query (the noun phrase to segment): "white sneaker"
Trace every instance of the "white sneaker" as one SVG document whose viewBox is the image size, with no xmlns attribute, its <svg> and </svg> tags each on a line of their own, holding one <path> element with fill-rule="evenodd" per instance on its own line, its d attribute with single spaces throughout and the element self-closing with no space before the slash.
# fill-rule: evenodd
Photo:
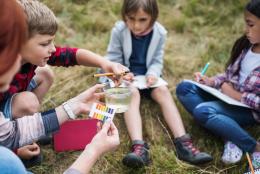
<svg viewBox="0 0 260 174">
<path fill-rule="evenodd" d="M 226 164 L 234 164 L 240 161 L 243 155 L 243 153 L 241 149 L 237 146 L 231 142 L 229 141 L 227 141 L 224 146 L 224 150 L 221 160 L 222 158 L 222 162 Z"/>
</svg>

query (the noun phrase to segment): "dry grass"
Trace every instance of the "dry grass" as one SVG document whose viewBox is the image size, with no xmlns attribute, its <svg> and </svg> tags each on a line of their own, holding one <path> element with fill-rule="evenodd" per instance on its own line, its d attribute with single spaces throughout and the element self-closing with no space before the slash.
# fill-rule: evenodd
<svg viewBox="0 0 260 174">
<path fill-rule="evenodd" d="M 229 166 L 224 166 L 220 161 L 221 154 L 223 149 L 223 144 L 221 140 L 196 124 L 176 99 L 175 92 L 176 85 L 182 78 L 191 78 L 194 71 L 200 70 L 207 61 L 211 61 L 212 65 L 208 71 L 208 75 L 212 75 L 223 70 L 224 65 L 228 58 L 229 52 L 233 42 L 243 31 L 243 7 L 247 0 L 232 0 L 228 1 L 222 0 L 159 0 L 160 8 L 160 16 L 159 20 L 168 30 L 168 39 L 165 51 L 165 63 L 164 76 L 169 83 L 169 87 L 172 94 L 182 115 L 187 131 L 191 133 L 194 138 L 196 144 L 202 149 L 210 153 L 214 156 L 214 161 L 207 165 L 197 167 L 189 165 L 178 160 L 175 155 L 171 136 L 163 120 L 159 107 L 151 107 L 155 103 L 146 99 L 143 100 L 141 106 L 141 112 L 143 120 L 144 137 L 149 143 L 151 147 L 152 164 L 145 168 L 137 170 L 132 170 L 127 168 L 122 165 L 121 161 L 123 157 L 129 150 L 130 142 L 122 115 L 116 115 L 115 122 L 120 132 L 121 145 L 116 151 L 108 154 L 101 158 L 92 169 L 92 173 L 130 173 L 193 174 L 197 173 L 206 174 L 214 173 L 219 174 L 231 173 L 235 174 L 242 173 L 245 167 L 246 163 L 244 158 L 240 164 Z M 58 17 L 60 22 L 60 28 L 57 37 L 57 44 L 74 46 L 88 49 L 98 53 L 104 56 L 109 38 L 110 31 L 115 21 L 120 18 L 120 12 L 121 0 L 43 0 L 48 6 L 54 10 Z M 95 84 L 95 80 L 91 76 L 96 70 L 92 68 L 75 67 L 70 69 L 60 68 L 53 68 L 56 75 L 55 83 L 45 99 L 43 105 L 42 110 L 53 108 L 69 98 L 74 96 L 80 92 Z M 41 166 L 33 167 L 32 171 L 36 173 L 62 173 L 76 159 L 80 152 L 55 153 L 50 145 L 42 148 L 45 159 Z M 256 137 L 259 138 L 259 130 L 251 128 L 250 132 Z"/>
</svg>

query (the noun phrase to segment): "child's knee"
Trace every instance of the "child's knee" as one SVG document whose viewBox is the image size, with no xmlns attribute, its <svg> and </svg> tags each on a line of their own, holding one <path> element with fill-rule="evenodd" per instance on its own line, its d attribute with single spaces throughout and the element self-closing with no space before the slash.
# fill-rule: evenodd
<svg viewBox="0 0 260 174">
<path fill-rule="evenodd" d="M 216 110 L 212 107 L 208 105 L 202 104 L 198 105 L 193 111 L 193 114 L 192 114 L 195 120 L 202 124 L 205 124 L 209 119 L 213 118 L 216 114 Z"/>
<path fill-rule="evenodd" d="M 136 88 L 132 88 L 131 91 L 132 95 L 131 93 L 132 97 L 132 99 L 136 99 L 140 98 L 140 93 L 138 89 Z"/>
<path fill-rule="evenodd" d="M 12 110 L 15 109 L 17 114 L 17 111 L 19 115 L 19 112 L 28 114 L 32 114 L 38 112 L 40 107 L 40 105 L 39 101 L 37 97 L 34 93 L 30 92 L 24 92 L 17 94 L 14 98 L 12 104 Z"/>
<path fill-rule="evenodd" d="M 154 88 L 154 92 L 160 95 L 161 96 L 163 96 L 169 94 L 169 88 L 168 90 L 167 86 L 161 86 L 157 87 L 155 90 Z"/>
<path fill-rule="evenodd" d="M 179 96 L 185 96 L 188 92 L 189 94 L 189 89 L 193 88 L 192 87 L 192 84 L 188 82 L 182 82 L 178 84 L 176 88 L 176 95 Z"/>
<path fill-rule="evenodd" d="M 53 83 L 54 78 L 54 74 L 52 70 L 47 66 L 43 67 L 40 67 L 39 70 L 38 68 L 36 74 L 40 76 L 42 79 L 42 80 L 47 81 L 51 84 Z"/>
</svg>

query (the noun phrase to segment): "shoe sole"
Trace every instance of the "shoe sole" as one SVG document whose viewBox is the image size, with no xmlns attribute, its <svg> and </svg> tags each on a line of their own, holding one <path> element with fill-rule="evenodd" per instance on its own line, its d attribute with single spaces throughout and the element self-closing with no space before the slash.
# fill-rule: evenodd
<svg viewBox="0 0 260 174">
<path fill-rule="evenodd" d="M 139 157 L 137 157 L 132 155 L 130 159 L 128 159 L 124 158 L 122 161 L 125 166 L 132 168 L 139 168 L 149 165 L 150 161 L 146 162 L 145 162 Z"/>
</svg>

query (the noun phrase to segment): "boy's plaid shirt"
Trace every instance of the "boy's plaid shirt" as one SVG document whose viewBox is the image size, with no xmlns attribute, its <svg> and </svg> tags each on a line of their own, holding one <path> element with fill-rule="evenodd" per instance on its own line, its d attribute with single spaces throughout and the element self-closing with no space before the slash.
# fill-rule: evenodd
<svg viewBox="0 0 260 174">
<path fill-rule="evenodd" d="M 26 91 L 29 84 L 35 74 L 35 69 L 36 71 L 37 66 L 29 63 L 27 63 L 22 66 L 20 70 L 14 77 L 13 81 L 11 82 L 10 87 L 7 92 L 3 93 L 0 93 L 0 102 L 2 102 L 14 94 L 17 93 L 21 92 Z M 56 52 L 53 53 L 47 63 L 47 64 L 55 66 L 62 66 L 66 67 L 70 66 L 77 65 L 76 56 L 77 48 L 71 48 L 63 47 L 65 48 L 57 47 L 56 48 Z"/>
<path fill-rule="evenodd" d="M 232 83 L 234 88 L 238 91 L 242 93 L 242 95 L 241 102 L 249 106 L 253 109 L 253 114 L 257 121 L 260 121 L 260 70 L 260 66 L 259 66 L 252 71 L 246 79 L 243 84 L 239 84 L 239 72 L 241 67 L 241 63 L 247 53 L 248 50 L 244 50 L 240 55 L 238 59 L 235 61 L 233 65 L 229 65 L 225 73 L 215 76 L 215 85 L 214 87 L 219 89 L 224 82 L 228 82 Z"/>
</svg>

